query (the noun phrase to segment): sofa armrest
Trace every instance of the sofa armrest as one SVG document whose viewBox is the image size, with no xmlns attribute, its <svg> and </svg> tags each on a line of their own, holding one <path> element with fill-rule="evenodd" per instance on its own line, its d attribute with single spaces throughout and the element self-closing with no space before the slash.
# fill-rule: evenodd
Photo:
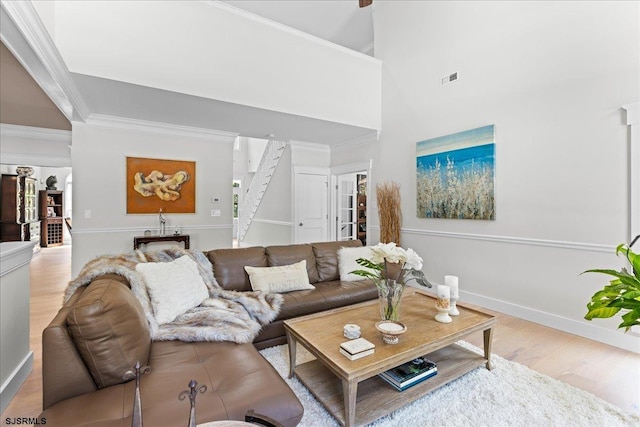
<svg viewBox="0 0 640 427">
<path fill-rule="evenodd" d="M 84 289 L 79 289 L 61 309 L 48 326 L 44 329 L 42 337 L 42 356 L 43 404 L 43 410 L 62 400 L 75 396 L 98 390 L 88 370 L 80 356 L 68 332 L 66 320 L 69 310 Z"/>
</svg>

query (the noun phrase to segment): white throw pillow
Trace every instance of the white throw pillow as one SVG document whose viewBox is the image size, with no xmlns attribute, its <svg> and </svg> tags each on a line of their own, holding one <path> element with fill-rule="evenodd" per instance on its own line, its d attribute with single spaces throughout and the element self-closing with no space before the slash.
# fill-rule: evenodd
<svg viewBox="0 0 640 427">
<path fill-rule="evenodd" d="M 195 261 L 185 255 L 171 262 L 147 263 L 138 263 L 135 268 L 144 278 L 157 322 L 161 324 L 171 322 L 179 315 L 199 305 L 209 297 L 208 289 L 198 271 L 198 267 Z"/>
<path fill-rule="evenodd" d="M 253 291 L 262 291 L 268 293 L 283 293 L 298 290 L 308 290 L 315 289 L 309 282 L 308 274 L 306 268 L 306 259 L 297 263 L 283 266 L 267 267 L 259 267 L 245 266 L 244 269 L 248 273 Z"/>
<path fill-rule="evenodd" d="M 362 247 L 344 247 L 339 249 L 337 253 L 338 257 L 338 264 L 341 281 L 352 281 L 365 280 L 364 277 L 351 273 L 353 270 L 364 270 L 376 273 L 376 271 L 362 266 L 355 261 L 360 258 L 370 259 L 372 255 L 370 247 L 366 246 Z"/>
</svg>

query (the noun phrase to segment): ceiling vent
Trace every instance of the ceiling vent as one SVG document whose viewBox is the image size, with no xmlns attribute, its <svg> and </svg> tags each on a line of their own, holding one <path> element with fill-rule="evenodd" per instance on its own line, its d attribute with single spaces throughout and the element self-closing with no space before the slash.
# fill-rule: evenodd
<svg viewBox="0 0 640 427">
<path fill-rule="evenodd" d="M 441 85 L 446 85 L 454 82 L 458 80 L 459 78 L 459 71 L 458 73 L 457 71 L 450 74 L 446 75 L 441 78 Z"/>
</svg>

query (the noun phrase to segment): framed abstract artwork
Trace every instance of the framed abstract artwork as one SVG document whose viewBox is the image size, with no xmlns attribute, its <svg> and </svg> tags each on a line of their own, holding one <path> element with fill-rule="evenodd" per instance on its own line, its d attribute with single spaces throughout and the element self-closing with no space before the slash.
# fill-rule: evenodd
<svg viewBox="0 0 640 427">
<path fill-rule="evenodd" d="M 195 161 L 189 161 L 153 159 L 146 158 L 126 157 L 126 178 L 127 214 L 157 214 L 161 208 L 164 213 L 195 213 Z"/>
<path fill-rule="evenodd" d="M 472 219 L 485 220 L 495 220 L 495 147 L 494 124 L 482 127 L 418 142 L 416 148 L 417 190 L 417 217 L 422 218 Z"/>
</svg>

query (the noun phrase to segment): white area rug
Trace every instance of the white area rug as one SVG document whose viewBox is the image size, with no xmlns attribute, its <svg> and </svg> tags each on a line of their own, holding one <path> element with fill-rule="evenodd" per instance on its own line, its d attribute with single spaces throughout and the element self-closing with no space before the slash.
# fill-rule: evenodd
<svg viewBox="0 0 640 427">
<path fill-rule="evenodd" d="M 381 419 L 369 425 L 379 427 L 400 426 L 404 427 L 449 426 L 489 426 L 493 427 L 506 426 L 564 427 L 575 426 L 593 427 L 598 426 L 640 426 L 640 417 L 627 413 L 587 392 L 531 370 L 524 366 L 493 355 L 494 368 L 491 372 L 482 367 L 477 369 Z M 298 379 L 287 379 L 288 369 L 288 350 L 286 345 L 265 349 L 259 352 L 276 368 L 304 405 L 305 412 L 299 427 L 311 427 L 340 426 Z M 314 358 L 298 345 L 298 364 Z M 482 355 L 480 349 L 461 340 L 460 345 Z"/>
</svg>

